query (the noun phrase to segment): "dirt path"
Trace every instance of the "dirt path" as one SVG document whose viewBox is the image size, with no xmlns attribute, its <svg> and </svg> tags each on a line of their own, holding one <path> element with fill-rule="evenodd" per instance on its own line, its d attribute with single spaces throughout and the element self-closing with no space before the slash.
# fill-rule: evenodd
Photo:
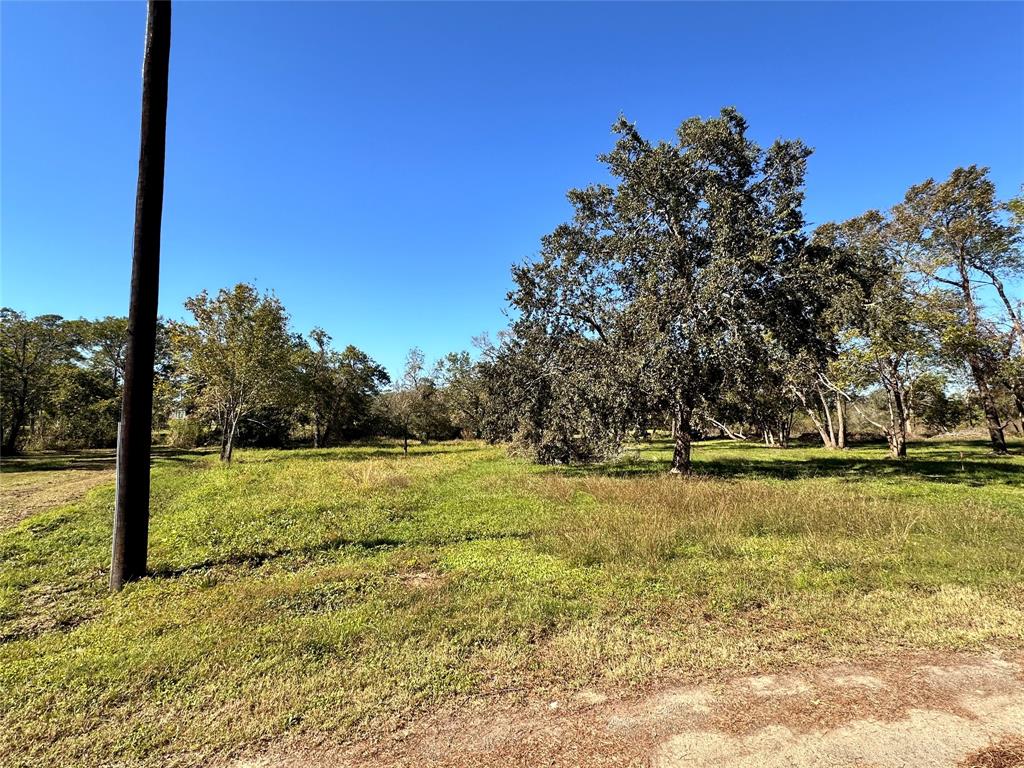
<svg viewBox="0 0 1024 768">
<path fill-rule="evenodd" d="M 498 697 L 469 699 L 414 723 L 378 743 L 357 745 L 287 743 L 264 755 L 231 763 L 236 768 L 299 768 L 394 766 L 651 766 L 657 768 L 1006 768 L 1024 765 L 1024 653 L 975 656 L 911 655 L 868 663 L 845 664 L 657 690 L 641 696 L 616 699 L 592 690 L 564 698 L 506 701 Z"/>
<path fill-rule="evenodd" d="M 98 485 L 114 481 L 114 469 L 99 468 L 0 473 L 0 529 L 12 526 L 36 513 L 74 502 Z"/>
</svg>

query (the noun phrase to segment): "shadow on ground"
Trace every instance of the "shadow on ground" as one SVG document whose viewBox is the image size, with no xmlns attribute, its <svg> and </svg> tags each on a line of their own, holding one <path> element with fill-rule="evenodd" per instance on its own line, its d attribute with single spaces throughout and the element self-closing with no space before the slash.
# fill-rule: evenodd
<svg viewBox="0 0 1024 768">
<path fill-rule="evenodd" d="M 282 449 L 290 460 L 328 460 L 361 461 L 375 459 L 402 459 L 406 457 L 400 445 L 392 444 L 368 444 L 363 441 L 326 448 L 302 448 L 295 450 Z M 438 443 L 410 444 L 407 457 L 411 459 L 424 457 L 460 455 L 478 453 L 485 450 L 484 444 L 476 443 L 463 443 L 451 441 Z M 243 455 L 237 460 L 241 463 L 256 463 L 274 460 L 274 457 L 248 456 Z"/>
<path fill-rule="evenodd" d="M 35 452 L 22 455 L 4 456 L 0 472 L 5 473 L 18 473 L 44 471 L 77 470 L 89 471 L 114 469 L 116 465 L 116 457 L 114 449 L 85 449 L 70 451 L 55 451 Z M 179 449 L 157 446 L 152 449 L 152 463 L 189 461 L 210 452 L 210 449 Z"/>
<path fill-rule="evenodd" d="M 1020 454 L 1019 447 L 1012 450 L 1010 456 L 997 456 L 989 452 L 985 441 L 959 441 L 954 443 L 931 442 L 910 444 L 906 460 L 895 460 L 888 457 L 884 444 L 857 445 L 853 450 L 827 453 L 817 448 L 811 456 L 806 448 L 762 449 L 757 457 L 752 458 L 749 444 L 695 443 L 693 447 L 693 471 L 699 476 L 732 479 L 760 479 L 793 480 L 828 477 L 852 481 L 871 479 L 908 479 L 978 486 L 996 483 L 1024 486 L 1024 469 L 1012 458 Z M 643 448 L 644 453 L 655 451 L 664 452 L 665 459 L 650 458 L 637 451 L 618 462 L 598 465 L 561 467 L 556 471 L 569 476 L 635 477 L 664 474 L 668 468 L 671 445 L 666 441 L 657 441 Z"/>
<path fill-rule="evenodd" d="M 162 565 L 150 569 L 147 575 L 154 578 L 173 578 L 226 566 L 231 567 L 244 566 L 256 568 L 275 560 L 292 557 L 310 558 L 322 553 L 343 550 L 370 552 L 391 550 L 410 545 L 439 547 L 476 541 L 519 540 L 529 538 L 530 534 L 519 532 L 496 533 L 492 532 L 469 532 L 464 534 L 435 539 L 412 537 L 397 537 L 374 535 L 363 537 L 331 537 L 317 543 L 295 547 L 283 547 L 257 552 L 238 552 L 180 566 Z"/>
</svg>

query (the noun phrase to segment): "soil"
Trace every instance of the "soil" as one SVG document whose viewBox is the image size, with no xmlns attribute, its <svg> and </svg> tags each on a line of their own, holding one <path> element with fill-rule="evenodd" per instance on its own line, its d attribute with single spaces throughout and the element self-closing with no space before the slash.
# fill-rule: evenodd
<svg viewBox="0 0 1024 768">
<path fill-rule="evenodd" d="M 585 690 L 558 696 L 516 692 L 466 698 L 406 724 L 372 743 L 344 744 L 301 735 L 258 754 L 225 763 L 233 768 L 368 768 L 372 766 L 564 766 L 648 766 L 656 768 L 1004 768 L 1024 765 L 1024 653 L 995 652 L 982 655 L 905 654 L 871 661 L 799 668 L 772 674 L 669 685 L 643 692 Z"/>
<path fill-rule="evenodd" d="M 91 489 L 104 483 L 111 483 L 115 480 L 113 468 L 104 467 L 98 468 L 80 468 L 41 472 L 5 472 L 0 475 L 0 529 L 12 526 L 37 513 L 77 501 Z"/>
</svg>

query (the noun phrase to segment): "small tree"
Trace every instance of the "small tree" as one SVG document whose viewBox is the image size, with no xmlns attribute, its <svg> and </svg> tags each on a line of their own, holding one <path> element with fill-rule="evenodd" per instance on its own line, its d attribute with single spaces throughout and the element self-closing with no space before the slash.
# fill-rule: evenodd
<svg viewBox="0 0 1024 768">
<path fill-rule="evenodd" d="M 389 418 L 403 440 L 403 452 L 408 455 L 408 443 L 414 427 L 425 367 L 425 360 L 422 350 L 414 346 L 408 351 L 402 375 L 386 398 L 386 406 Z"/>
<path fill-rule="evenodd" d="M 187 300 L 185 305 L 195 319 L 195 324 L 173 323 L 171 327 L 172 347 L 175 359 L 200 410 L 215 419 L 221 431 L 221 460 L 230 463 L 239 422 L 260 409 L 274 407 L 294 396 L 297 361 L 301 340 L 290 332 L 288 315 L 277 297 L 268 293 L 262 295 L 251 285 L 240 283 L 230 290 L 223 289 L 212 299 L 205 291 Z"/>
<path fill-rule="evenodd" d="M 392 390 L 384 395 L 383 402 L 393 429 L 403 442 L 403 450 L 407 455 L 409 438 L 414 437 L 423 442 L 433 439 L 446 439 L 454 436 L 457 432 L 448 415 L 443 391 L 432 376 L 426 374 L 425 358 L 421 350 L 414 347 L 408 353 L 403 373 Z"/>
</svg>

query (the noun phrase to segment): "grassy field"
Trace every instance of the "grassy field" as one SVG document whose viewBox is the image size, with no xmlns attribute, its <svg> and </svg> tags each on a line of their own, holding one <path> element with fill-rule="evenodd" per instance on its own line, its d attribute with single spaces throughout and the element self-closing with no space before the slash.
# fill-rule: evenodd
<svg viewBox="0 0 1024 768">
<path fill-rule="evenodd" d="M 666 476 L 667 448 L 659 445 L 631 453 L 621 462 L 597 468 L 542 468 L 509 458 L 502 449 L 473 442 L 414 447 L 407 459 L 390 445 L 291 451 L 241 451 L 230 468 L 203 454 L 163 456 L 154 468 L 150 563 L 154 575 L 112 597 L 106 591 L 113 487 L 102 484 L 76 503 L 40 512 L 0 531 L 0 765 L 199 765 L 299 732 L 345 740 L 381 734 L 426 708 L 462 695 L 513 689 L 534 693 L 639 686 L 668 678 L 706 677 L 796 663 L 923 649 L 1024 647 L 1024 457 L 995 458 L 977 443 L 914 443 L 907 463 L 890 462 L 878 445 L 833 454 L 819 449 L 772 450 L 719 441 L 695 447 L 696 479 Z M 68 471 L 63 463 L 46 459 L 6 464 L 3 487 L 22 486 L 28 473 Z"/>
</svg>

